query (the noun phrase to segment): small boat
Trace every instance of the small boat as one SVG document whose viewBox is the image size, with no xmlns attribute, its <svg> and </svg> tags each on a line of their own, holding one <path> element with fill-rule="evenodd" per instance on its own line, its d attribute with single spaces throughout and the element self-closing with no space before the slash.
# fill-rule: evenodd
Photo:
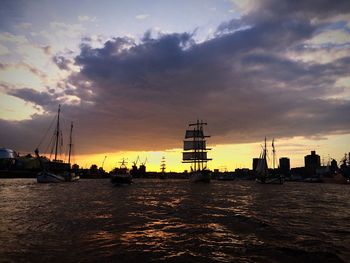
<svg viewBox="0 0 350 263">
<path fill-rule="evenodd" d="M 126 165 L 127 164 L 124 159 L 123 159 L 119 168 L 114 168 L 110 174 L 110 180 L 112 184 L 117 185 L 123 185 L 128 184 L 129 186 L 132 182 L 132 177 L 129 170 Z"/>
<path fill-rule="evenodd" d="M 203 125 L 208 125 L 202 121 L 197 120 L 196 123 L 189 124 L 190 127 L 195 127 L 192 129 L 186 130 L 184 143 L 183 154 L 183 163 L 193 163 L 195 167 L 191 167 L 190 178 L 190 182 L 202 182 L 209 183 L 211 178 L 211 174 L 209 170 L 207 170 L 206 163 L 211 160 L 207 158 L 207 150 L 211 150 L 206 147 L 206 142 L 205 138 L 209 137 L 211 136 L 205 136 L 203 130 Z"/>
<path fill-rule="evenodd" d="M 48 160 L 44 157 L 40 157 L 38 147 L 35 151 L 35 154 L 39 161 L 42 171 L 37 174 L 37 183 L 51 183 L 68 182 L 78 181 L 81 178 L 72 171 L 70 162 L 72 150 L 72 141 L 73 123 L 71 123 L 70 136 L 69 150 L 68 163 L 63 162 L 63 161 L 58 159 L 58 151 L 60 147 L 60 139 L 62 139 L 62 133 L 60 129 L 60 104 L 58 110 L 56 128 L 54 134 L 54 144 L 52 148 L 56 150 L 55 151 L 54 160 Z"/>
<path fill-rule="evenodd" d="M 257 177 L 256 178 L 256 182 L 264 184 L 283 184 L 285 180 L 283 175 L 280 175 L 270 174 L 268 170 L 267 160 L 267 156 L 266 137 L 265 139 L 265 143 L 261 152 L 258 164 L 256 168 Z M 275 152 L 274 147 L 274 143 L 272 143 L 273 149 L 274 154 Z"/>
</svg>

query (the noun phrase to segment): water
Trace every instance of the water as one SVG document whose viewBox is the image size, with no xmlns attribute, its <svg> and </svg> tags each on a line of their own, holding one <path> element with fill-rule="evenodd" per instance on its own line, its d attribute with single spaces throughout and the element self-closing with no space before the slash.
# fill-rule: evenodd
<svg viewBox="0 0 350 263">
<path fill-rule="evenodd" d="M 233 181 L 225 182 L 213 181 L 209 184 L 192 184 L 185 180 L 136 180 L 134 185 L 123 187 L 112 187 L 107 179 L 93 180 L 82 180 L 75 183 L 53 184 L 38 184 L 32 179 L 1 179 L 0 184 L 0 262 L 155 262 L 165 260 L 169 262 L 339 262 L 350 262 L 350 187 L 345 185 L 289 183 L 282 185 L 262 185 L 247 181 Z"/>
</svg>

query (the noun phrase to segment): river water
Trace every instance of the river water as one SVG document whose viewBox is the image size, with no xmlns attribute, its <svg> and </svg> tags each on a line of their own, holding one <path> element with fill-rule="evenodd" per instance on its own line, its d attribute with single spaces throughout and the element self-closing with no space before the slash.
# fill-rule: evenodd
<svg viewBox="0 0 350 263">
<path fill-rule="evenodd" d="M 286 183 L 282 185 L 263 185 L 250 181 L 213 181 L 209 184 L 194 184 L 184 180 L 169 180 L 137 179 L 132 186 L 113 187 L 107 179 L 92 180 L 82 180 L 74 183 L 52 184 L 37 184 L 34 179 L 0 179 L 0 262 L 155 262 L 159 261 L 176 262 L 344 262 L 350 262 L 350 187 L 345 185 L 294 183 Z"/>
</svg>

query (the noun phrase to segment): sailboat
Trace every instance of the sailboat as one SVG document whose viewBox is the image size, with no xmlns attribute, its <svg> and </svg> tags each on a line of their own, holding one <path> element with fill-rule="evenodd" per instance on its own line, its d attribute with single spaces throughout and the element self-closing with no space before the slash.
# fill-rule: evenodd
<svg viewBox="0 0 350 263">
<path fill-rule="evenodd" d="M 44 162 L 42 157 L 39 156 L 39 152 L 38 147 L 35 151 L 36 156 L 39 160 L 42 170 L 42 171 L 38 173 L 37 178 L 37 183 L 49 183 L 68 182 L 75 181 L 79 180 L 79 176 L 75 175 L 75 173 L 71 170 L 71 166 L 70 162 L 72 149 L 72 139 L 73 123 L 71 123 L 70 137 L 69 152 L 68 163 L 63 162 L 63 161 L 58 159 L 59 140 L 62 134 L 60 128 L 60 104 L 58 108 L 56 128 L 54 134 L 54 143 L 53 147 L 55 151 L 54 159 L 52 161 L 48 161 Z"/>
<path fill-rule="evenodd" d="M 210 172 L 211 171 L 207 170 L 206 163 L 212 159 L 207 159 L 207 150 L 211 150 L 206 148 L 206 142 L 205 138 L 209 137 L 211 136 L 205 136 L 203 130 L 203 125 L 208 125 L 202 121 L 197 120 L 196 123 L 189 124 L 189 126 L 194 128 L 186 130 L 183 151 L 184 149 L 183 156 L 183 163 L 193 163 L 195 167 L 191 167 L 190 177 L 190 181 L 195 182 L 203 182 L 210 183 Z"/>
<path fill-rule="evenodd" d="M 131 184 L 132 182 L 132 175 L 131 175 L 129 170 L 126 165 L 127 164 L 124 159 L 123 159 L 119 168 L 116 168 L 111 171 L 110 178 L 111 183 L 117 185 L 127 184 Z"/>
<path fill-rule="evenodd" d="M 267 154 L 266 139 L 265 137 L 265 142 L 261 152 L 258 164 L 256 168 L 257 177 L 256 178 L 256 182 L 266 184 L 283 184 L 284 182 L 284 177 L 285 176 L 281 175 L 270 174 L 268 170 L 267 159 Z M 275 152 L 274 143 L 272 143 L 274 158 L 273 164 L 274 162 L 275 164 Z"/>
</svg>

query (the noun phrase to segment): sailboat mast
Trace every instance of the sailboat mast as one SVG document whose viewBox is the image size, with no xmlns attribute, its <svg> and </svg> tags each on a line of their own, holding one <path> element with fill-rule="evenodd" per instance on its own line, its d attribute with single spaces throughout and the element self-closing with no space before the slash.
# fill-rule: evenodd
<svg viewBox="0 0 350 263">
<path fill-rule="evenodd" d="M 203 152 L 204 151 L 202 146 L 203 144 L 203 137 L 201 137 L 200 140 L 200 142 L 198 142 L 200 152 L 199 156 L 200 160 L 200 168 L 198 169 L 203 170 L 204 165 L 202 164 L 204 163 L 203 156 L 204 155 Z M 200 135 L 203 135 L 203 128 L 202 124 L 203 122 L 201 119 L 200 124 L 198 128 L 200 131 Z"/>
<path fill-rule="evenodd" d="M 69 149 L 68 162 L 70 164 L 71 153 L 72 145 L 72 136 L 73 126 L 73 122 L 71 122 L 70 137 Z"/>
<path fill-rule="evenodd" d="M 207 158 L 207 149 L 205 145 L 205 137 L 211 137 L 209 136 L 204 136 L 203 129 L 203 125 L 208 125 L 201 120 L 197 119 L 198 120 L 194 123 L 189 124 L 190 127 L 194 125 L 194 127 L 186 131 L 184 143 L 183 162 L 186 163 L 193 163 L 194 165 L 190 167 L 195 171 L 199 171 L 203 170 L 206 166 L 205 165 L 207 161 L 212 160 Z M 185 140 L 190 138 L 192 140 Z"/>
<path fill-rule="evenodd" d="M 196 126 L 196 133 L 195 131 L 196 136 L 195 145 L 194 143 L 195 147 L 194 147 L 195 149 L 195 159 L 197 163 L 197 170 L 200 170 L 200 163 L 199 154 L 199 150 L 196 144 L 198 143 L 199 133 L 199 121 L 197 118 L 197 122 L 195 128 Z"/>
<path fill-rule="evenodd" d="M 272 144 L 273 158 L 273 171 L 275 168 L 275 156 L 276 158 L 275 149 L 274 143 L 274 139 L 273 137 Z"/>
<path fill-rule="evenodd" d="M 59 134 L 60 126 L 59 126 L 60 110 L 60 105 L 59 103 L 58 111 L 57 124 L 56 128 L 56 132 L 55 137 L 56 135 L 55 148 L 55 157 L 54 159 L 56 162 L 57 158 L 58 148 Z"/>
<path fill-rule="evenodd" d="M 195 146 L 194 149 L 194 171 L 198 170 L 197 169 L 197 163 L 198 159 L 197 154 L 197 150 Z M 196 144 L 196 140 L 198 127 L 198 119 L 197 121 L 197 126 L 194 127 L 193 143 L 194 146 Z"/>
<path fill-rule="evenodd" d="M 161 162 L 161 172 L 164 173 L 166 168 L 165 159 L 165 158 L 163 155 Z"/>
<path fill-rule="evenodd" d="M 267 174 L 267 168 L 268 170 L 267 165 L 267 147 L 266 142 L 266 138 L 265 136 L 264 149 L 264 165 L 265 167 L 264 176 L 268 175 Z"/>
</svg>

